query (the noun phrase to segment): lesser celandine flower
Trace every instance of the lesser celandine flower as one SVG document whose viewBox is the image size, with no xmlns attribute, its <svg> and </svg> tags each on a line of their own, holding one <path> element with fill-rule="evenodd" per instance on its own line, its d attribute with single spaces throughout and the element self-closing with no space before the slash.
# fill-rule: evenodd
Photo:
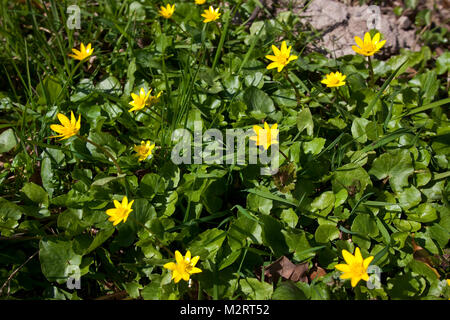
<svg viewBox="0 0 450 320">
<path fill-rule="evenodd" d="M 91 48 L 91 43 L 90 43 L 85 47 L 86 46 L 82 43 L 81 42 L 80 49 L 81 50 L 78 50 L 74 48 L 72 48 L 72 52 L 75 54 L 69 54 L 69 56 L 77 60 L 83 60 L 91 55 L 95 49 Z"/>
<path fill-rule="evenodd" d="M 121 204 L 119 201 L 115 200 L 114 201 L 115 208 L 110 209 L 106 210 L 106 214 L 110 216 L 109 221 L 113 222 L 114 227 L 122 221 L 125 223 L 129 215 L 133 210 L 131 208 L 133 204 L 134 200 L 128 203 L 127 195 L 123 197 Z"/>
<path fill-rule="evenodd" d="M 371 262 L 374 258 L 374 256 L 370 256 L 364 260 L 358 247 L 355 250 L 355 256 L 346 250 L 342 250 L 342 254 L 346 264 L 339 264 L 334 267 L 338 270 L 344 272 L 340 277 L 342 279 L 351 279 L 351 286 L 354 288 L 361 279 L 366 281 L 370 278 L 367 272 L 367 269 Z"/>
<path fill-rule="evenodd" d="M 337 87 L 345 85 L 345 81 L 346 75 L 341 74 L 343 73 L 337 72 L 335 73 L 331 72 L 331 73 L 326 75 L 326 76 L 327 77 L 320 82 L 327 85 L 327 87 Z"/>
<path fill-rule="evenodd" d="M 298 56 L 293 55 L 289 55 L 292 47 L 291 45 L 288 49 L 285 41 L 283 41 L 281 45 L 281 49 L 278 49 L 276 46 L 272 45 L 272 48 L 274 55 L 266 55 L 266 58 L 272 61 L 274 61 L 267 66 L 267 69 L 270 69 L 277 68 L 278 73 L 279 72 L 283 71 L 282 70 L 289 62 L 298 58 Z"/>
<path fill-rule="evenodd" d="M 206 1 L 207 0 L 195 0 L 195 4 L 200 5 L 204 4 Z"/>
<path fill-rule="evenodd" d="M 169 19 L 173 14 L 175 10 L 175 4 L 171 6 L 170 3 L 169 5 L 168 3 L 166 7 L 162 6 L 161 7 L 160 6 L 161 10 L 157 12 L 163 17 L 167 19 Z"/>
<path fill-rule="evenodd" d="M 62 140 L 67 139 L 75 135 L 79 132 L 81 125 L 81 116 L 80 114 L 77 121 L 76 119 L 72 111 L 71 112 L 71 119 L 69 120 L 64 114 L 58 113 L 57 116 L 59 120 L 62 125 L 54 124 L 49 127 L 60 135 L 52 136 L 49 138 L 57 138 L 61 137 L 62 138 L 58 140 Z"/>
<path fill-rule="evenodd" d="M 253 129 L 257 136 L 253 136 L 249 139 L 255 141 L 257 146 L 261 145 L 262 147 L 263 145 L 264 150 L 267 150 L 271 144 L 278 144 L 278 134 L 277 123 L 276 123 L 270 127 L 265 121 L 264 125 L 264 129 L 257 125 L 253 126 Z"/>
<path fill-rule="evenodd" d="M 151 144 L 150 141 L 141 141 L 141 145 L 137 146 L 135 145 L 133 149 L 134 149 L 135 152 L 137 152 L 138 160 L 141 161 L 146 160 L 151 154 L 155 146 L 155 144 Z"/>
<path fill-rule="evenodd" d="M 199 256 L 196 256 L 191 259 L 191 254 L 188 249 L 184 258 L 181 253 L 177 250 L 175 254 L 176 263 L 172 262 L 166 263 L 163 267 L 167 269 L 172 271 L 172 278 L 176 284 L 182 279 L 188 282 L 191 274 L 199 273 L 203 271 L 195 266 L 200 258 Z"/>
<path fill-rule="evenodd" d="M 220 17 L 221 13 L 219 13 L 219 8 L 215 9 L 212 7 L 214 6 L 210 6 L 208 10 L 204 10 L 204 13 L 200 15 L 206 19 L 202 22 L 206 23 L 211 22 L 216 20 Z"/>
<path fill-rule="evenodd" d="M 354 37 L 355 41 L 358 46 L 352 46 L 352 48 L 356 53 L 367 56 L 371 56 L 373 55 L 381 49 L 384 45 L 386 41 L 387 40 L 380 41 L 380 37 L 381 37 L 380 33 L 375 34 L 375 35 L 372 39 L 369 32 L 366 32 L 364 36 L 364 40 L 363 40 L 357 36 Z"/>
<path fill-rule="evenodd" d="M 133 93 L 131 93 L 131 95 L 133 99 L 134 100 L 129 103 L 132 107 L 129 111 L 130 112 L 143 109 L 148 103 L 149 101 L 150 94 L 152 90 L 151 88 L 148 93 L 146 93 L 144 88 L 141 88 L 139 94 L 140 95 L 137 95 Z"/>
</svg>

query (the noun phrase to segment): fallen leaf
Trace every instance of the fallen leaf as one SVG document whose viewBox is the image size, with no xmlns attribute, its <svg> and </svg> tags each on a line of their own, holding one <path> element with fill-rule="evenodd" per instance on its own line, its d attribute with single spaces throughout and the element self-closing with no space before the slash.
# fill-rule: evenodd
<svg viewBox="0 0 450 320">
<path fill-rule="evenodd" d="M 275 282 L 276 283 L 280 277 L 287 280 L 291 280 L 294 282 L 302 281 L 300 282 L 308 282 L 307 272 L 308 270 L 308 263 L 296 264 L 292 263 L 287 257 L 283 256 L 265 268 L 264 273 L 265 277 L 269 283 Z"/>
</svg>

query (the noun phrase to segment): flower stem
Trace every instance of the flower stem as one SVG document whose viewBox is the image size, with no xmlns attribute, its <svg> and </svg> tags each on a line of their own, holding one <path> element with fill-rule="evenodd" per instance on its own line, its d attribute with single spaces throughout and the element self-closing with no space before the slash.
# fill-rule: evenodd
<svg viewBox="0 0 450 320">
<path fill-rule="evenodd" d="M 290 79 L 287 71 L 283 73 L 283 74 L 285 78 L 291 85 L 294 88 L 297 101 L 297 105 L 300 105 L 300 101 L 301 97 L 300 92 L 299 93 L 298 89 L 291 79 Z"/>
<path fill-rule="evenodd" d="M 281 149 L 282 148 L 279 148 L 279 152 L 284 156 L 287 161 L 287 162 L 291 162 L 289 158 L 287 156 Z"/>
<path fill-rule="evenodd" d="M 370 81 L 369 83 L 372 88 L 374 87 L 375 80 L 373 68 L 371 58 L 372 57 L 368 56 L 368 61 L 370 77 Z"/>
<path fill-rule="evenodd" d="M 121 174 L 123 173 L 116 159 L 107 149 L 102 146 L 83 136 L 79 135 L 76 136 L 87 142 L 93 145 L 99 149 L 108 157 L 112 160 L 117 169 L 119 174 Z"/>
</svg>

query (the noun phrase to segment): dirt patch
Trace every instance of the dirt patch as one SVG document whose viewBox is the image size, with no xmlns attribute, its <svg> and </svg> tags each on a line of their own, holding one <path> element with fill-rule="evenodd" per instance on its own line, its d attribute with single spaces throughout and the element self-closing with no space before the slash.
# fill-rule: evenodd
<svg viewBox="0 0 450 320">
<path fill-rule="evenodd" d="M 399 52 L 400 48 L 416 51 L 421 48 L 417 41 L 415 28 L 407 16 L 397 17 L 392 10 L 392 8 L 380 8 L 379 6 L 357 5 L 347 5 L 338 1 L 328 0 L 314 0 L 305 6 L 305 1 L 295 0 L 291 3 L 293 12 L 303 18 L 302 21 L 313 29 L 318 31 L 321 35 L 320 39 L 316 42 L 309 45 L 315 51 L 321 52 L 331 57 L 339 57 L 348 54 L 355 54 L 351 47 L 355 44 L 354 37 L 358 36 L 362 38 L 366 32 L 373 28 L 378 29 L 386 40 L 386 44 L 382 50 L 377 56 L 378 58 L 388 57 Z M 284 11 L 282 3 L 280 2 L 280 7 L 276 9 L 276 13 Z"/>
</svg>

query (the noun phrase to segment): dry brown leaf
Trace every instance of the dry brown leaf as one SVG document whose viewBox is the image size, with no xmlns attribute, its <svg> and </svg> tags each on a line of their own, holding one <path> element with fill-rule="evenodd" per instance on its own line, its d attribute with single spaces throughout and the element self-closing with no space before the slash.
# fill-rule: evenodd
<svg viewBox="0 0 450 320">
<path fill-rule="evenodd" d="M 287 280 L 291 280 L 295 282 L 301 281 L 302 282 L 308 282 L 307 272 L 308 270 L 308 263 L 296 264 L 292 263 L 287 257 L 283 256 L 265 268 L 264 273 L 265 277 L 269 283 L 277 282 L 280 277 Z"/>
<path fill-rule="evenodd" d="M 413 254 L 413 258 L 418 261 L 422 262 L 428 267 L 437 275 L 438 279 L 440 279 L 440 275 L 438 271 L 433 267 L 432 266 L 433 263 L 430 258 L 431 255 L 423 248 L 421 246 L 417 245 L 414 239 L 414 233 L 412 236 Z"/>
</svg>

